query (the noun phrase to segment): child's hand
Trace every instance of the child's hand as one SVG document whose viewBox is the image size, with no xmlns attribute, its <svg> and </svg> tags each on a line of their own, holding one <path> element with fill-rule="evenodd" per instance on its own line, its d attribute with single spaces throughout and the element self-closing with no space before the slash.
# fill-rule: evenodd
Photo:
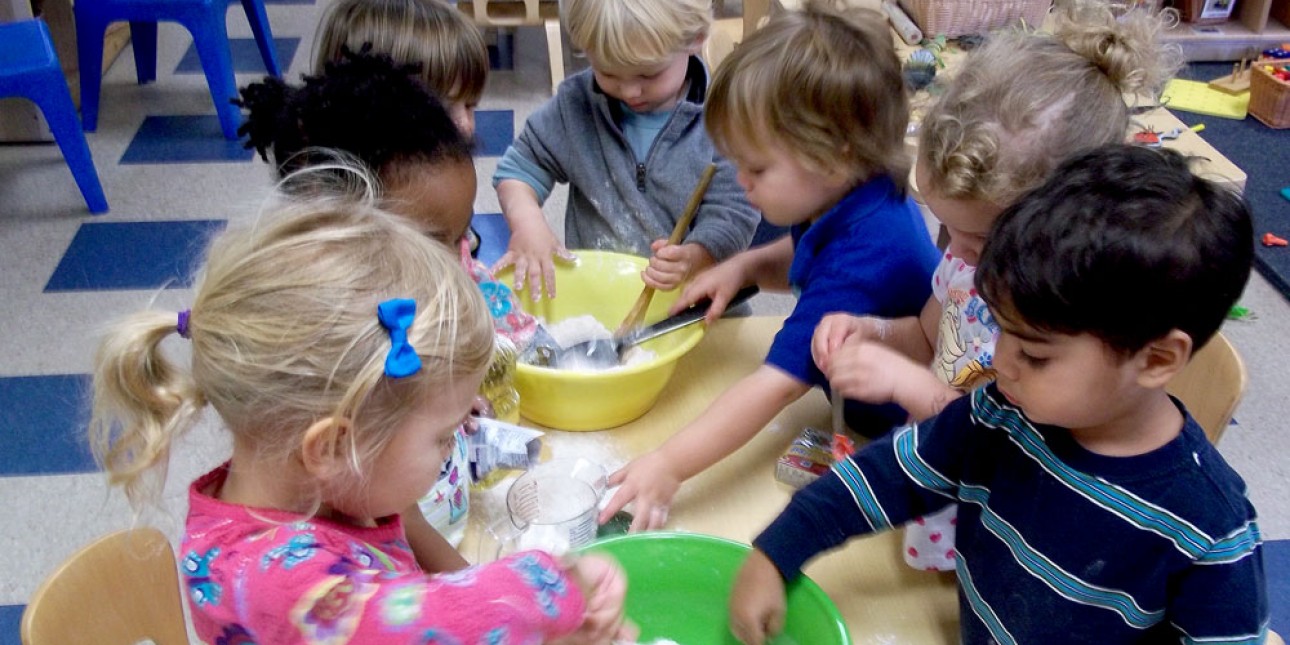
<svg viewBox="0 0 1290 645">
<path fill-rule="evenodd" d="M 485 397 L 481 395 L 477 395 L 472 403 L 472 407 L 471 414 L 468 416 L 463 424 L 463 430 L 466 435 L 473 435 L 479 430 L 478 418 L 482 417 L 492 419 L 496 419 L 496 413 L 490 401 Z"/>
<path fill-rule="evenodd" d="M 941 389 L 942 385 L 926 366 L 920 365 L 893 349 L 875 341 L 865 339 L 859 335 L 854 335 L 834 353 L 830 367 L 825 373 L 835 395 L 840 394 L 847 398 L 874 404 L 893 402 L 902 403 L 918 397 L 920 392 L 929 393 Z"/>
<path fill-rule="evenodd" d="M 710 325 L 723 315 L 729 302 L 741 288 L 751 283 L 743 269 L 738 263 L 727 261 L 716 265 L 698 274 L 668 311 L 673 315 L 678 313 L 704 298 L 710 299 L 712 303 L 705 316 L 705 322 Z"/>
<path fill-rule="evenodd" d="M 884 340 L 890 323 L 885 319 L 869 316 L 856 316 L 845 313 L 834 313 L 825 316 L 817 326 L 813 336 L 811 350 L 814 361 L 822 372 L 828 374 L 833 355 L 845 342 L 854 337 L 860 340 Z"/>
<path fill-rule="evenodd" d="M 732 634 L 746 645 L 761 645 L 782 630 L 786 608 L 785 589 L 783 580 L 778 570 L 766 555 L 759 550 L 754 550 L 739 571 L 731 593 L 729 622 Z"/>
<path fill-rule="evenodd" d="M 696 244 L 671 245 L 665 240 L 659 239 L 650 244 L 653 254 L 646 269 L 642 274 L 642 278 L 646 285 L 660 291 L 672 291 L 692 275 L 712 265 L 713 261 L 711 256 L 703 246 Z"/>
<path fill-rule="evenodd" d="M 618 640 L 635 640 L 638 631 L 625 617 L 624 610 L 627 582 L 625 574 L 619 565 L 611 558 L 595 555 L 585 555 L 576 559 L 568 571 L 581 589 L 586 600 L 586 607 L 583 622 L 575 632 L 553 642 L 562 645 L 602 645 Z"/>
<path fill-rule="evenodd" d="M 620 487 L 599 515 L 598 522 L 603 524 L 627 504 L 634 501 L 634 519 L 628 531 L 635 532 L 662 528 L 667 521 L 670 503 L 680 486 L 680 478 L 673 474 L 662 454 L 656 450 L 637 458 L 610 476 L 607 484 Z"/>
<path fill-rule="evenodd" d="M 545 222 L 519 227 L 513 231 L 507 251 L 491 269 L 495 272 L 509 266 L 514 266 L 514 287 L 517 292 L 529 284 L 530 299 L 537 302 L 545 291 L 547 297 L 554 298 L 556 293 L 554 260 L 572 262 L 577 258 L 558 241 Z"/>
</svg>

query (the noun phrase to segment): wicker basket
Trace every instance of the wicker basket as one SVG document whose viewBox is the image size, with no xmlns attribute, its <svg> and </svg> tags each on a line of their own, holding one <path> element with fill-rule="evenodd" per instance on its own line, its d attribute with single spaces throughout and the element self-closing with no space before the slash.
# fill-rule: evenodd
<svg viewBox="0 0 1290 645">
<path fill-rule="evenodd" d="M 951 38 L 972 34 L 983 34 L 995 29 L 1023 20 L 1030 26 L 1037 27 L 1042 23 L 1051 5 L 1051 0 L 899 0 L 900 5 L 929 38 L 942 35 Z"/>
<path fill-rule="evenodd" d="M 1277 79 L 1264 69 L 1264 65 L 1273 64 L 1269 61 L 1262 61 L 1251 68 L 1249 113 L 1269 127 L 1276 128 L 1290 128 L 1290 83 Z M 1275 66 L 1288 65 L 1287 61 L 1277 61 Z"/>
</svg>

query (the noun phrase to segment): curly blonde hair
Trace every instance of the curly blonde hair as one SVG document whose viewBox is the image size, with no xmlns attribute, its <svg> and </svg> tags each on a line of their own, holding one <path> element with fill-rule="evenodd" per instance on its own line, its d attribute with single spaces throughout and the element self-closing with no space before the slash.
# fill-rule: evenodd
<svg viewBox="0 0 1290 645">
<path fill-rule="evenodd" d="M 831 171 L 841 166 L 855 173 L 857 180 L 884 172 L 903 187 L 907 180 L 910 162 L 903 141 L 910 116 L 901 71 L 884 17 L 872 10 L 846 9 L 837 2 L 807 1 L 802 10 L 777 12 L 765 25 L 737 46 L 715 73 L 705 105 L 705 123 L 718 149 L 728 155 L 731 141 L 748 141 L 760 147 L 775 142 L 797 155 L 804 164 L 817 171 Z"/>
<path fill-rule="evenodd" d="M 694 44 L 707 34 L 713 19 L 711 0 L 565 0 L 563 7 L 565 22 L 573 46 L 594 55 L 598 62 L 617 67 L 651 66 L 660 63 Z"/>
<path fill-rule="evenodd" d="M 350 470 L 361 483 L 364 468 L 385 446 L 403 418 L 430 394 L 453 380 L 481 374 L 490 361 L 495 336 L 485 302 L 452 253 L 373 204 L 371 180 L 364 197 L 280 198 L 252 227 L 224 232 L 212 242 L 198 282 L 185 331 L 191 343 L 191 371 L 182 368 L 163 352 L 162 341 L 178 330 L 175 312 L 143 311 L 124 318 L 109 329 L 96 352 L 90 442 L 112 485 L 123 485 L 131 503 L 156 502 L 173 440 L 193 426 L 207 404 L 215 409 L 231 433 L 269 459 L 286 460 L 300 448 L 305 429 L 326 418 L 351 425 L 342 440 Z M 392 341 L 377 319 L 377 304 L 395 297 L 415 299 L 416 315 L 407 337 L 424 364 L 414 375 L 397 379 L 384 376 L 384 362 Z"/>
<path fill-rule="evenodd" d="M 1117 19 L 1105 5 L 1083 1 L 1070 3 L 1060 13 L 1053 33 L 1019 29 L 998 32 L 977 50 L 970 53 L 947 90 L 922 121 L 918 151 L 919 162 L 935 190 L 947 198 L 983 200 L 1006 206 L 1040 183 L 1064 159 L 1076 152 L 1125 139 L 1130 113 L 1124 96 L 1135 94 L 1156 95 L 1181 64 L 1181 51 L 1157 42 L 1163 19 L 1143 11 L 1132 11 Z"/>
<path fill-rule="evenodd" d="M 388 55 L 399 65 L 419 65 L 421 78 L 438 96 L 449 102 L 469 104 L 478 103 L 483 93 L 489 70 L 487 48 L 483 35 L 473 22 L 452 3 L 441 0 L 340 0 L 329 8 L 320 25 L 315 46 L 314 74 L 322 74 L 327 63 L 342 62 L 344 49 L 357 53 L 369 44 L 372 53 Z"/>
</svg>

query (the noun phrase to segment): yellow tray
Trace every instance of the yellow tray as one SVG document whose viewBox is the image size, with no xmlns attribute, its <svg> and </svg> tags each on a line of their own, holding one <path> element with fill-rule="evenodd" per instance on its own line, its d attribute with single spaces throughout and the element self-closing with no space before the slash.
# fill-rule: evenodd
<svg viewBox="0 0 1290 645">
<path fill-rule="evenodd" d="M 1174 79 L 1168 83 L 1163 93 L 1162 99 L 1168 109 L 1185 111 L 1225 118 L 1240 120 L 1246 118 L 1250 96 L 1249 92 L 1235 96 L 1212 89 L 1202 82 Z"/>
</svg>

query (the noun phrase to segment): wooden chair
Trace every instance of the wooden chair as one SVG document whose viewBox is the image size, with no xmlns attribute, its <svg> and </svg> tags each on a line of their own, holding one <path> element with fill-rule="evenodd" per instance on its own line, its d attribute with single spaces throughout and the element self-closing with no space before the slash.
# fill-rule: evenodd
<svg viewBox="0 0 1290 645">
<path fill-rule="evenodd" d="M 20 641 L 25 645 L 132 645 L 149 639 L 157 645 L 179 645 L 188 643 L 175 557 L 167 538 L 153 527 L 113 532 L 82 548 L 67 559 L 42 583 L 30 600 L 22 616 Z"/>
<path fill-rule="evenodd" d="M 565 76 L 562 37 L 560 19 L 560 6 L 558 0 L 458 0 L 458 8 L 471 16 L 477 25 L 482 28 L 496 28 L 507 29 L 522 26 L 541 26 L 545 28 L 550 63 L 551 89 L 553 95 Z"/>
<path fill-rule="evenodd" d="M 1230 422 L 1246 387 L 1247 375 L 1242 359 L 1227 339 L 1221 333 L 1215 335 L 1202 349 L 1194 354 L 1190 362 L 1167 386 L 1167 391 L 1179 399 L 1201 426 L 1212 443 L 1217 444 Z"/>
</svg>

